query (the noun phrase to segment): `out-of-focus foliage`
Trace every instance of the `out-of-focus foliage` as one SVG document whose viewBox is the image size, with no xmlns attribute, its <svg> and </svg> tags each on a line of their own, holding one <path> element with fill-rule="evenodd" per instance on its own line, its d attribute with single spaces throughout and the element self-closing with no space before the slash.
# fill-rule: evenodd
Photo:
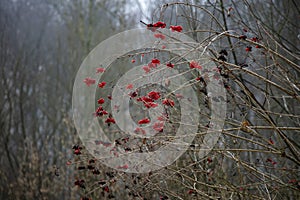
<svg viewBox="0 0 300 200">
<path fill-rule="evenodd" d="M 72 169 L 66 167 L 66 162 L 72 155 L 71 146 L 79 140 L 74 128 L 72 120 L 71 101 L 73 81 L 82 60 L 90 50 L 101 41 L 113 34 L 137 25 L 136 19 L 140 14 L 137 8 L 130 13 L 128 9 L 134 1 L 38 1 L 24 0 L 8 1 L 0 1 L 0 81 L 1 85 L 0 94 L 0 153 L 1 168 L 0 173 L 0 199 L 78 199 L 77 193 L 73 186 L 74 176 Z"/>
</svg>

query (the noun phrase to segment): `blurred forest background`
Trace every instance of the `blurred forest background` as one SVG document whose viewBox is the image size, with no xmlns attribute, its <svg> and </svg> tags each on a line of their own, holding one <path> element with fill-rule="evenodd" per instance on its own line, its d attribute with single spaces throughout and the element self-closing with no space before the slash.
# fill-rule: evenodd
<svg viewBox="0 0 300 200">
<path fill-rule="evenodd" d="M 187 1 L 123 0 L 47 0 L 43 1 L 31 0 L 0 0 L 0 132 L 0 199 L 84 199 L 85 197 L 95 199 L 298 199 L 300 190 L 300 95 L 300 3 L 295 0 L 191 0 Z M 87 155 L 79 159 L 73 153 L 72 146 L 81 142 L 72 121 L 72 88 L 77 71 L 82 61 L 96 45 L 110 36 L 125 30 L 143 26 L 139 20 L 149 23 L 163 21 L 170 25 L 181 25 L 185 31 L 198 42 L 208 46 L 216 63 L 222 66 L 221 72 L 228 89 L 228 114 L 222 137 L 215 150 L 205 159 L 197 160 L 193 153 L 198 150 L 192 148 L 177 162 L 165 169 L 145 175 L 132 175 L 114 171 L 101 164 L 97 166 L 101 173 L 96 179 L 87 172 L 78 172 L 78 166 L 67 165 L 68 162 L 81 161 L 85 162 L 91 158 Z M 94 180 L 88 183 L 85 190 L 73 184 L 77 179 Z M 212 49 L 210 45 L 214 37 L 220 38 Z M 105 180 L 109 190 L 96 181 Z M 225 48 L 228 55 L 219 52 Z"/>
</svg>

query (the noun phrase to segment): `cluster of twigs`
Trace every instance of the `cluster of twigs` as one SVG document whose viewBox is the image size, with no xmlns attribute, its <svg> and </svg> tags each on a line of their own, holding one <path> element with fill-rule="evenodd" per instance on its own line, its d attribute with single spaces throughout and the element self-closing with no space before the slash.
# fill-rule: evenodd
<svg viewBox="0 0 300 200">
<path fill-rule="evenodd" d="M 227 5 L 220 1 L 216 4 L 196 5 L 178 2 L 163 5 L 160 10 L 160 20 L 164 21 L 169 14 L 177 23 L 183 25 L 185 33 L 193 37 L 208 52 L 215 63 L 227 92 L 227 114 L 221 136 L 217 144 L 205 158 L 197 158 L 197 152 L 201 151 L 197 142 L 201 142 L 201 135 L 205 133 L 200 130 L 189 150 L 173 164 L 161 170 L 152 172 L 148 174 L 128 174 L 104 168 L 101 173 L 105 178 L 101 183 L 95 182 L 87 192 L 87 196 L 95 192 L 95 188 L 101 188 L 102 194 L 108 198 L 113 198 L 113 194 L 121 194 L 124 198 L 149 199 L 155 198 L 160 199 L 293 199 L 299 198 L 300 182 L 299 176 L 300 154 L 299 138 L 300 128 L 300 111 L 299 55 L 293 46 L 288 45 L 294 41 L 284 42 L 286 38 L 270 28 L 264 20 L 260 20 L 254 6 L 247 1 L 242 2 L 246 9 L 242 10 L 233 2 Z M 199 97 L 208 94 L 200 90 Z M 84 158 L 82 162 L 87 162 L 90 158 Z M 109 192 L 106 186 L 111 189 Z"/>
</svg>

